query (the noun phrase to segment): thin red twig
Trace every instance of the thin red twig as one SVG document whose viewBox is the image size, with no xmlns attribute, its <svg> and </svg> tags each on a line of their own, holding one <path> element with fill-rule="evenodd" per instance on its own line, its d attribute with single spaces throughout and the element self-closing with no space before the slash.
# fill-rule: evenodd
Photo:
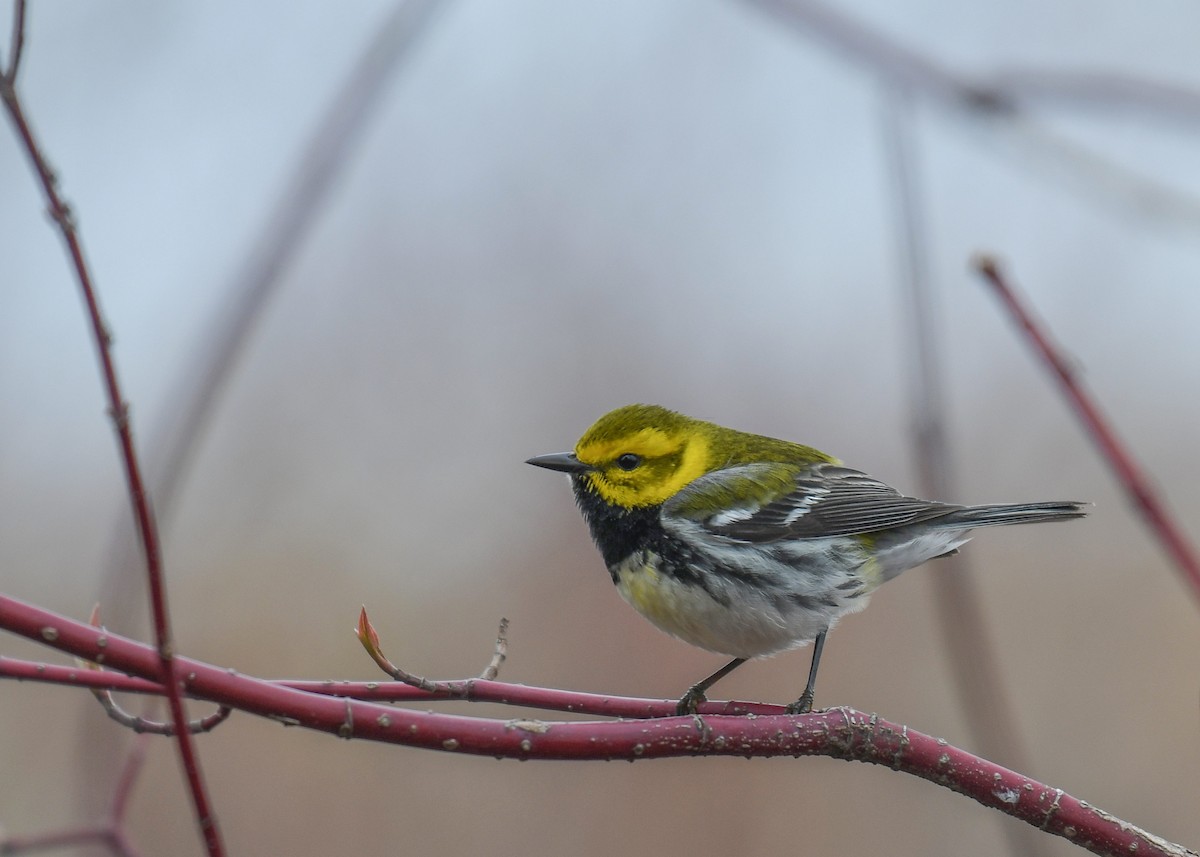
<svg viewBox="0 0 1200 857">
<path fill-rule="evenodd" d="M 400 682 L 269 679 L 273 685 L 322 695 L 382 702 L 403 702 L 424 703 L 444 701 L 489 702 L 544 710 L 637 719 L 674 716 L 678 700 L 638 698 L 546 688 L 475 678 L 462 680 L 435 682 L 435 690 L 428 691 Z M 158 683 L 110 671 L 96 672 L 0 656 L 0 678 L 132 693 L 161 695 L 166 692 Z M 770 703 L 735 701 L 701 703 L 700 714 L 771 715 L 784 713 L 784 706 Z"/>
<path fill-rule="evenodd" d="M 199 762 L 189 730 L 173 660 L 172 640 L 158 533 L 150 502 L 147 496 L 131 430 L 128 407 L 121 390 L 111 350 L 111 336 L 103 318 L 90 270 L 85 259 L 72 211 L 59 192 L 56 177 L 33 133 L 10 75 L 0 78 L 0 95 L 41 185 L 50 215 L 57 225 L 66 246 L 86 306 L 110 412 L 117 436 L 130 499 L 144 552 L 154 631 L 159 661 L 157 678 L 167 689 L 167 698 L 181 760 L 198 823 L 209 854 L 217 857 L 224 852 L 215 814 L 205 788 Z"/>
<path fill-rule="evenodd" d="M 821 755 L 880 764 L 927 779 L 1099 854 L 1196 857 L 1200 855 L 1148 833 L 1062 792 L 906 727 L 847 708 L 803 715 L 743 716 L 708 715 L 632 720 L 561 722 L 532 719 L 499 720 L 428 712 L 304 692 L 242 675 L 192 659 L 177 657 L 184 693 L 291 725 L 323 731 L 348 739 L 356 738 L 443 751 L 528 760 L 648 759 L 694 755 L 778 756 Z M 108 666 L 144 679 L 158 679 L 160 668 L 154 648 L 0 594 L 0 627 L 89 661 L 102 651 Z"/>
<path fill-rule="evenodd" d="M 1191 588 L 1194 596 L 1200 599 L 1200 558 L 1125 444 L 1118 438 L 1108 419 L 1080 380 L 1072 363 L 1053 341 L 1043 325 L 1038 322 L 1002 273 L 995 259 L 981 254 L 975 261 L 975 267 L 999 297 L 1031 345 L 1057 379 L 1061 389 L 1104 459 L 1150 529 L 1156 536 Z"/>
</svg>

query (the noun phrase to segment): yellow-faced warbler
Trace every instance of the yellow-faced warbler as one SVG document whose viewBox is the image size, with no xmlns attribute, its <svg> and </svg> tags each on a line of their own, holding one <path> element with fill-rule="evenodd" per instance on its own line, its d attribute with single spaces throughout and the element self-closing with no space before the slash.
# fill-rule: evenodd
<svg viewBox="0 0 1200 857">
<path fill-rule="evenodd" d="M 817 670 L 826 634 L 841 616 L 863 609 L 875 588 L 909 568 L 957 551 L 975 527 L 1064 520 L 1083 516 L 1082 503 L 1070 501 L 964 506 L 909 497 L 811 447 L 725 428 L 651 405 L 629 405 L 603 416 L 580 439 L 572 452 L 531 457 L 527 463 L 570 474 L 575 497 L 621 596 L 657 627 L 693 645 L 732 657 L 732 661 L 689 689 L 678 702 L 678 713 L 694 713 L 708 688 L 748 659 L 770 655 L 815 641 L 806 689 L 787 710 L 797 714 L 811 710 Z"/>
</svg>

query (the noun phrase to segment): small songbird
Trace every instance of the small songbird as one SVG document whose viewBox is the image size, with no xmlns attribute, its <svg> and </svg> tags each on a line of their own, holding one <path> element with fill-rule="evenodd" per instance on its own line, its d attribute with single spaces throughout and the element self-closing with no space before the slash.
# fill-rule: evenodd
<svg viewBox="0 0 1200 857">
<path fill-rule="evenodd" d="M 826 634 L 841 616 L 864 609 L 874 589 L 907 569 L 956 551 L 977 527 L 1083 518 L 1083 503 L 1071 501 L 966 506 L 912 498 L 814 448 L 722 427 L 652 405 L 629 405 L 602 416 L 569 452 L 533 457 L 526 463 L 570 474 L 576 500 L 621 596 L 657 627 L 693 645 L 734 659 L 690 688 L 677 703 L 679 714 L 692 714 L 715 682 L 749 659 L 771 655 L 815 641 L 806 689 L 788 712 L 811 711 L 816 675 Z"/>
</svg>

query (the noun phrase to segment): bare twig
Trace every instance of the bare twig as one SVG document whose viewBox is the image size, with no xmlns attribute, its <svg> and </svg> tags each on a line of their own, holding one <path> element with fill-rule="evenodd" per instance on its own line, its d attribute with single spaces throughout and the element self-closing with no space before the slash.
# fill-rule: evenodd
<svg viewBox="0 0 1200 857">
<path fill-rule="evenodd" d="M 110 718 L 137 733 L 145 733 L 172 737 L 175 733 L 175 725 L 170 722 L 162 722 L 128 712 L 117 703 L 111 687 L 92 687 L 92 693 Z M 187 727 L 192 734 L 208 732 L 227 719 L 233 710 L 221 705 L 217 711 L 206 717 L 187 721 Z M 76 659 L 80 668 L 95 673 L 104 673 L 104 668 L 97 662 L 92 662 Z M 104 627 L 100 621 L 100 609 L 98 603 L 94 607 L 88 623 L 104 632 Z M 165 690 L 160 684 L 155 692 L 165 694 Z"/>
<path fill-rule="evenodd" d="M 0 80 L 0 95 L 41 186 L 51 215 L 67 248 L 85 305 L 101 370 L 103 386 L 119 444 L 130 500 L 143 548 L 159 662 L 157 676 L 165 687 L 172 721 L 176 728 L 176 739 L 197 820 L 210 856 L 224 853 L 216 818 L 205 788 L 199 762 L 186 725 L 187 721 L 173 663 L 173 649 L 158 533 L 151 505 L 145 489 L 131 429 L 128 405 L 123 396 L 111 350 L 111 336 L 100 308 L 98 296 L 71 210 L 59 191 L 56 177 L 34 135 L 10 75 Z M 15 16 L 16 44 L 23 39 L 19 32 L 23 24 L 23 5 L 18 3 Z"/>
<path fill-rule="evenodd" d="M 908 90 L 890 86 L 885 95 L 884 134 L 896 200 L 895 221 L 902 258 L 901 274 L 911 318 L 911 397 L 913 404 L 913 440 L 920 489 L 925 496 L 945 501 L 959 501 L 946 432 L 945 383 L 940 368 L 945 363 L 931 294 L 926 253 L 928 248 L 915 154 L 912 150 L 911 101 Z M 990 626 L 972 567 L 963 554 L 943 559 L 928 570 L 933 589 L 935 611 L 960 702 L 974 743 L 988 756 L 1000 759 L 1020 770 L 1029 770 L 1028 757 L 1013 706 L 1007 693 Z M 1040 840 L 1026 827 L 1004 824 L 1002 830 L 1014 855 L 1038 855 L 1044 851 Z"/>
<path fill-rule="evenodd" d="M 171 737 L 175 734 L 175 726 L 173 722 L 158 721 L 133 714 L 125 710 L 117 703 L 110 690 L 93 690 L 93 694 L 111 719 L 137 733 L 144 733 Z M 228 718 L 233 710 L 226 706 L 219 706 L 215 712 L 205 717 L 188 720 L 185 727 L 193 734 L 199 734 L 209 732 Z"/>
<path fill-rule="evenodd" d="M 369 619 L 364 605 L 354 633 L 379 668 L 396 680 L 430 694 L 462 699 L 470 698 L 473 683 L 480 680 L 490 681 L 494 680 L 507 656 L 507 637 L 508 619 L 501 618 L 492 659 L 477 679 L 433 681 L 409 672 L 391 662 L 382 651 L 379 635 Z"/>
<path fill-rule="evenodd" d="M 975 267 L 998 296 L 1033 348 L 1057 380 L 1062 391 L 1097 448 L 1148 527 L 1155 535 L 1196 597 L 1200 599 L 1200 556 L 1155 490 L 1128 448 L 1118 437 L 1110 422 L 1083 384 L 1071 362 L 1025 305 L 999 268 L 995 258 L 981 254 L 975 261 Z"/>
<path fill-rule="evenodd" d="M 2 76 L 9 87 L 15 86 L 24 46 L 26 23 L 26 0 L 15 0 L 13 12 L 12 30 L 10 46 L 10 58 L 8 68 L 2 71 Z"/>
<path fill-rule="evenodd" d="M 479 676 L 480 679 L 491 681 L 496 679 L 503 664 L 507 658 L 507 651 L 508 647 L 507 634 L 509 623 L 507 618 L 501 617 L 492 659 Z"/>
</svg>

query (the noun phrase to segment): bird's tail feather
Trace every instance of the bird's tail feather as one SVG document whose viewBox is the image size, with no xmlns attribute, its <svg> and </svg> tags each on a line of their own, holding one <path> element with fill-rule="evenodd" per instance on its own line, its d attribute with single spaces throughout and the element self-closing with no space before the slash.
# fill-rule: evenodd
<svg viewBox="0 0 1200 857">
<path fill-rule="evenodd" d="M 948 515 L 939 522 L 944 526 L 963 528 L 1069 520 L 1086 516 L 1085 506 L 1090 504 L 1074 501 L 1048 501 L 1034 503 L 1012 504 L 991 504 L 965 507 Z"/>
</svg>

